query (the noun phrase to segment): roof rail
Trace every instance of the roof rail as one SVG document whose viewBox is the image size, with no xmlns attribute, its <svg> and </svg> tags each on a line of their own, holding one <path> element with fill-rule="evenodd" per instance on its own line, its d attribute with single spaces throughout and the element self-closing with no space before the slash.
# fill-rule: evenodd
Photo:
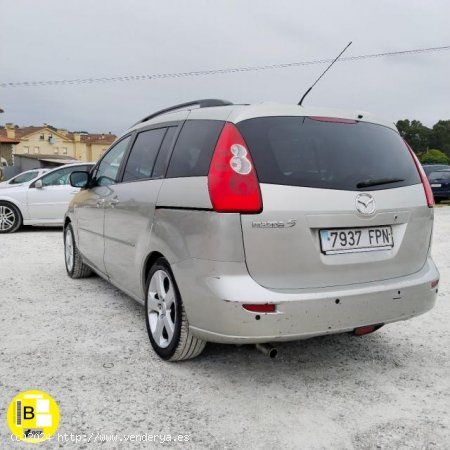
<svg viewBox="0 0 450 450">
<path fill-rule="evenodd" d="M 219 106 L 226 106 L 233 105 L 233 103 L 225 100 L 217 99 L 200 99 L 202 100 L 197 100 L 180 104 L 167 108 L 163 109 L 143 118 L 137 122 L 132 126 L 138 125 L 137 124 L 145 122 L 153 118 L 158 116 L 169 112 L 178 110 L 185 109 L 192 106 L 198 106 L 199 108 Z"/>
</svg>

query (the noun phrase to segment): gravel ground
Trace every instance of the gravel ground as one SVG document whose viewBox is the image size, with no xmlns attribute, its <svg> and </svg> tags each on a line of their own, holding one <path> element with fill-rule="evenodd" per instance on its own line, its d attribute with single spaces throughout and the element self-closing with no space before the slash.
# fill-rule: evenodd
<svg viewBox="0 0 450 450">
<path fill-rule="evenodd" d="M 273 361 L 250 347 L 208 345 L 203 355 L 194 360 L 177 364 L 161 362 L 152 351 L 146 334 L 143 308 L 99 277 L 72 281 L 65 273 L 61 230 L 29 228 L 15 234 L 0 236 L 0 356 L 0 449 L 29 448 L 29 444 L 11 442 L 4 415 L 10 400 L 21 391 L 32 389 L 45 390 L 57 400 L 62 415 L 58 433 L 91 434 L 154 434 L 189 435 L 189 441 L 182 444 L 114 442 L 101 443 L 44 442 L 40 448 L 121 449 L 132 448 L 295 449 L 450 449 L 450 335 L 449 331 L 450 295 L 450 207 L 439 207 L 436 211 L 433 253 L 442 277 L 437 305 L 430 313 L 411 320 L 387 326 L 374 334 L 359 338 L 348 335 L 329 336 L 279 345 L 279 357 Z"/>
</svg>

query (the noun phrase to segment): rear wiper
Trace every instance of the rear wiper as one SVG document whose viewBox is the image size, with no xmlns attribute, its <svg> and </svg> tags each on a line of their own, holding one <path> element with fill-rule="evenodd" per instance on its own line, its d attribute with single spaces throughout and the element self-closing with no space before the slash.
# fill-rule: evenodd
<svg viewBox="0 0 450 450">
<path fill-rule="evenodd" d="M 360 182 L 355 186 L 358 188 L 362 188 L 380 185 L 388 184 L 393 183 L 400 182 L 404 181 L 404 179 L 396 178 L 380 178 L 378 179 L 370 179 Z"/>
</svg>

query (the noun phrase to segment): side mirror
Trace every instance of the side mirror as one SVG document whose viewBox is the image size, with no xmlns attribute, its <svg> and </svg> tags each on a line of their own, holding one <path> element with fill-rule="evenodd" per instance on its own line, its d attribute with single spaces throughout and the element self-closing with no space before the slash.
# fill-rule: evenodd
<svg viewBox="0 0 450 450">
<path fill-rule="evenodd" d="M 38 189 L 42 189 L 43 187 L 43 185 L 42 180 L 38 180 L 34 183 L 34 187 Z"/>
<path fill-rule="evenodd" d="M 70 174 L 70 182 L 71 186 L 78 188 L 83 188 L 87 187 L 89 180 L 89 172 L 81 171 L 75 171 Z"/>
</svg>

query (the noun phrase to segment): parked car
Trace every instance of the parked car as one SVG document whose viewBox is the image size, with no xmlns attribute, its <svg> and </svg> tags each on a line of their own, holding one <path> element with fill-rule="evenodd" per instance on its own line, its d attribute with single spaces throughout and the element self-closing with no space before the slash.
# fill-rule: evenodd
<svg viewBox="0 0 450 450">
<path fill-rule="evenodd" d="M 37 178 L 50 170 L 44 168 L 42 169 L 36 169 L 25 171 L 17 175 L 6 181 L 0 183 L 0 188 L 7 188 L 15 186 L 19 186 L 26 183 L 30 184 L 33 180 Z"/>
<path fill-rule="evenodd" d="M 445 169 L 450 169 L 450 167 L 449 165 L 441 164 L 425 164 L 424 163 L 423 168 L 427 176 L 428 177 L 432 172 Z"/>
<path fill-rule="evenodd" d="M 69 177 L 74 170 L 88 170 L 94 165 L 90 163 L 78 163 L 63 166 L 47 172 L 31 182 L 18 185 L 14 185 L 0 190 L 0 233 L 8 233 L 17 231 L 23 225 L 62 225 L 69 202 L 80 189 L 70 186 Z"/>
<path fill-rule="evenodd" d="M 450 168 L 448 169 L 435 171 L 430 173 L 428 176 L 436 203 L 438 203 L 443 200 L 447 200 L 450 199 Z"/>
<path fill-rule="evenodd" d="M 87 277 L 93 270 L 145 306 L 147 329 L 152 347 L 161 358 L 172 361 L 192 358 L 200 354 L 206 342 L 254 344 L 269 352 L 266 344 L 340 332 L 369 333 L 386 324 L 422 314 L 434 306 L 440 274 L 429 255 L 433 220 L 433 195 L 420 163 L 391 123 L 366 115 L 280 104 L 235 105 L 222 101 L 208 100 L 179 105 L 146 117 L 119 138 L 90 172 L 73 172 L 71 185 L 83 188 L 71 201 L 64 223 L 65 262 L 68 275 L 73 278 Z"/>
</svg>

